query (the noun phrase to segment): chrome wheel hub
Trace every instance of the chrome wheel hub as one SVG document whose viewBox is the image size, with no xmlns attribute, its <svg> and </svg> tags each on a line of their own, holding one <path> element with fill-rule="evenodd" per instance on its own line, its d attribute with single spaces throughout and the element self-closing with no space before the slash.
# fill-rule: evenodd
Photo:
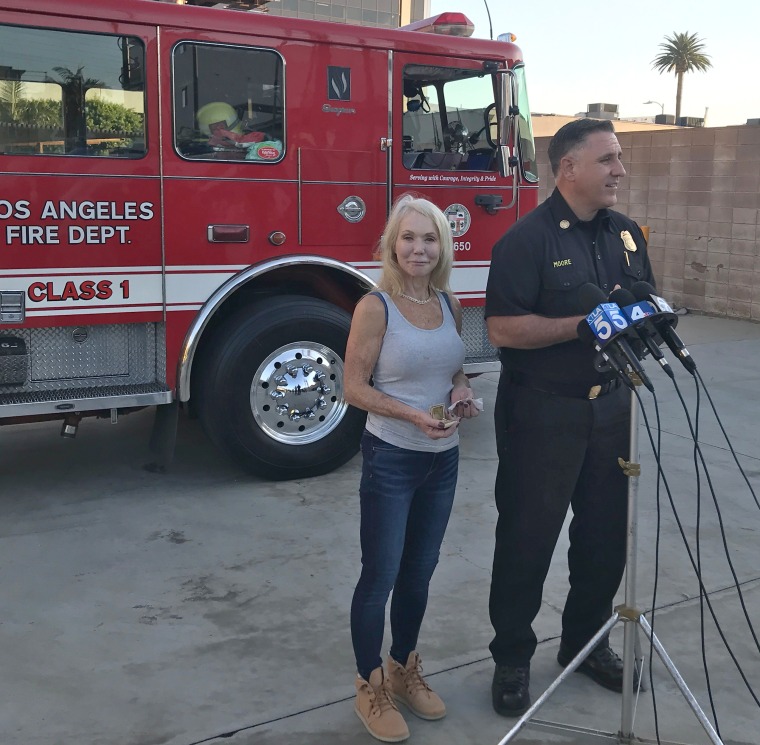
<svg viewBox="0 0 760 745">
<path fill-rule="evenodd" d="M 340 423 L 347 409 L 343 394 L 343 361 L 334 351 L 323 345 L 302 341 L 289 344 L 276 350 L 264 360 L 257 370 L 251 385 L 250 398 L 251 409 L 257 423 L 265 433 L 273 439 L 284 444 L 303 445 L 322 439 Z"/>
</svg>

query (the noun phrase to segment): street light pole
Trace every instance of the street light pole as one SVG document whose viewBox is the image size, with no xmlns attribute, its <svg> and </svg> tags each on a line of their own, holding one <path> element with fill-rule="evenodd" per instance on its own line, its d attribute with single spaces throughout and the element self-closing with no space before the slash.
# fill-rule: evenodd
<svg viewBox="0 0 760 745">
<path fill-rule="evenodd" d="M 650 100 L 643 103 L 646 105 L 647 104 L 655 104 L 660 106 L 661 108 L 661 115 L 664 115 L 664 103 L 657 102 L 657 101 Z"/>
<path fill-rule="evenodd" d="M 491 16 L 489 7 L 487 1 L 488 0 L 484 0 L 484 2 L 486 9 L 488 17 L 489 23 L 490 39 L 493 40 L 493 32 Z"/>
</svg>

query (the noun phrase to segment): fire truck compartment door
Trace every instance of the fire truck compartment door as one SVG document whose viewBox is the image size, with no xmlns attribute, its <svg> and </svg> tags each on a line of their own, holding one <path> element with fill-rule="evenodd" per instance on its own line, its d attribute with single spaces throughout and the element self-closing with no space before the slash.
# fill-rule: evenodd
<svg viewBox="0 0 760 745">
<path fill-rule="evenodd" d="M 306 246 L 346 246 L 350 245 L 370 247 L 375 244 L 382 230 L 386 216 L 386 159 L 378 142 L 377 152 L 338 150 L 334 151 L 300 149 L 299 207 L 301 222 L 301 245 Z"/>
</svg>

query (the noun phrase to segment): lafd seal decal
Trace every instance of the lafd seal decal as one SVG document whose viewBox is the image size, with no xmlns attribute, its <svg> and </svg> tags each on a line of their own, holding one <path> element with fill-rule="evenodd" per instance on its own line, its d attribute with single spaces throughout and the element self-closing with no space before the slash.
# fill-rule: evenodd
<svg viewBox="0 0 760 745">
<path fill-rule="evenodd" d="M 449 223 L 454 238 L 460 237 L 468 231 L 471 223 L 471 217 L 467 208 L 461 204 L 456 203 L 447 207 L 444 211 L 444 213 Z"/>
</svg>

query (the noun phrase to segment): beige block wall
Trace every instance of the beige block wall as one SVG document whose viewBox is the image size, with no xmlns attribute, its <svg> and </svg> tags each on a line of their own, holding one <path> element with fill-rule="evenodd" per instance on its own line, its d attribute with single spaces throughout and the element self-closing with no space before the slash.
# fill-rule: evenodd
<svg viewBox="0 0 760 745">
<path fill-rule="evenodd" d="M 673 304 L 709 314 L 760 320 L 760 126 L 736 126 L 721 128 L 692 128 L 653 132 L 618 132 L 627 175 L 618 193 L 618 209 L 650 229 L 649 250 L 660 293 Z M 546 152 L 550 137 L 537 138 L 537 157 L 541 182 L 539 201 L 544 200 L 554 186 Z"/>
</svg>

